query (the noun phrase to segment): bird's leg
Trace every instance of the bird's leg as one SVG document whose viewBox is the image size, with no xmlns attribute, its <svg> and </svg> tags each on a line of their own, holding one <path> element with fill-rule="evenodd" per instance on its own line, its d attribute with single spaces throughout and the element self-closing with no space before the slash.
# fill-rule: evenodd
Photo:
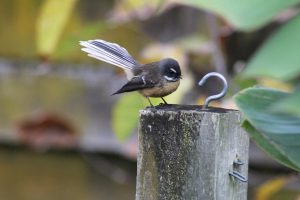
<svg viewBox="0 0 300 200">
<path fill-rule="evenodd" d="M 154 107 L 149 98 L 150 97 L 146 97 L 149 102 L 151 107 Z"/>
<path fill-rule="evenodd" d="M 164 101 L 165 105 L 167 105 L 168 104 L 163 97 L 160 98 Z"/>
</svg>

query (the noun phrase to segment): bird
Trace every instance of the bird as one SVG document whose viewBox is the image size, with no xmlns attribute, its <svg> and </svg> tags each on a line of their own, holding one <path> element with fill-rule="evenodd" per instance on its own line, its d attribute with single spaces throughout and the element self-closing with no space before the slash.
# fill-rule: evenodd
<svg viewBox="0 0 300 200">
<path fill-rule="evenodd" d="M 89 56 L 124 69 L 127 76 L 128 82 L 115 92 L 112 95 L 129 92 L 137 91 L 145 97 L 146 97 L 152 107 L 154 106 L 148 97 L 160 98 L 163 100 L 164 104 L 168 104 L 164 98 L 162 98 L 176 91 L 179 86 L 182 76 L 180 66 L 178 62 L 174 59 L 170 58 L 165 58 L 159 61 L 143 64 L 138 63 L 128 52 L 125 48 L 115 43 L 108 42 L 104 40 L 98 39 L 94 39 L 96 40 L 80 41 L 80 45 L 82 46 L 81 50 L 87 53 Z"/>
</svg>

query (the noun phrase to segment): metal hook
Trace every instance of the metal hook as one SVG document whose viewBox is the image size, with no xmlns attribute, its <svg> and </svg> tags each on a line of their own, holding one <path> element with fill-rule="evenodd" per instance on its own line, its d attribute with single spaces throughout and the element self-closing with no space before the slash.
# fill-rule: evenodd
<svg viewBox="0 0 300 200">
<path fill-rule="evenodd" d="M 248 181 L 246 177 L 245 177 L 240 173 L 234 170 L 231 172 L 229 172 L 229 175 L 232 176 L 242 182 L 246 182 Z M 243 165 L 246 164 L 242 161 L 238 159 L 234 161 L 233 164 L 234 165 L 240 165 L 238 166 Z"/>
<path fill-rule="evenodd" d="M 242 182 L 247 182 L 248 181 L 247 178 L 246 178 L 240 173 L 236 171 L 232 171 L 234 172 L 229 172 L 229 176 L 230 175 Z"/>
<path fill-rule="evenodd" d="M 222 91 L 218 94 L 210 96 L 206 98 L 205 103 L 203 107 L 203 108 L 207 108 L 209 103 L 210 103 L 210 101 L 219 99 L 225 96 L 227 92 L 228 88 L 228 85 L 226 80 L 224 76 L 219 73 L 215 72 L 211 72 L 207 74 L 199 81 L 198 85 L 202 87 L 207 80 L 209 78 L 213 76 L 215 76 L 221 79 L 223 83 L 223 87 L 224 86 Z"/>
<path fill-rule="evenodd" d="M 234 161 L 233 164 L 238 165 L 242 165 L 246 164 L 242 161 L 238 159 Z"/>
</svg>

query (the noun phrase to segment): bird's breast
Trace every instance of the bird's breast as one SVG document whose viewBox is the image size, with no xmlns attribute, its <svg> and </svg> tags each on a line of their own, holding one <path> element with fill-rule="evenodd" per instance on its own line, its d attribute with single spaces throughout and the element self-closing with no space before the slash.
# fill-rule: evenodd
<svg viewBox="0 0 300 200">
<path fill-rule="evenodd" d="M 178 87 L 180 83 L 179 79 L 178 81 L 174 82 L 165 82 L 165 83 L 155 87 L 151 88 L 143 89 L 139 91 L 140 93 L 146 97 L 163 97 L 168 95 L 174 92 Z"/>
</svg>

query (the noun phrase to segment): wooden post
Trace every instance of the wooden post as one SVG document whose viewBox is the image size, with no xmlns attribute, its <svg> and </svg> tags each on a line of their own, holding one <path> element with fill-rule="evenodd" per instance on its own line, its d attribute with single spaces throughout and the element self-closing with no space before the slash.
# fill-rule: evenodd
<svg viewBox="0 0 300 200">
<path fill-rule="evenodd" d="M 139 140 L 139 148 L 137 168 L 137 177 L 136 200 L 224 200 L 247 200 L 247 183 L 229 176 L 229 172 L 236 171 L 247 177 L 248 169 L 248 157 L 249 139 L 247 135 L 240 126 L 241 122 L 241 112 L 234 110 L 229 110 L 217 108 L 211 108 L 202 111 L 200 106 L 167 105 L 154 108 L 147 108 L 140 111 Z M 238 159 L 246 164 L 237 166 L 232 163 Z"/>
</svg>

